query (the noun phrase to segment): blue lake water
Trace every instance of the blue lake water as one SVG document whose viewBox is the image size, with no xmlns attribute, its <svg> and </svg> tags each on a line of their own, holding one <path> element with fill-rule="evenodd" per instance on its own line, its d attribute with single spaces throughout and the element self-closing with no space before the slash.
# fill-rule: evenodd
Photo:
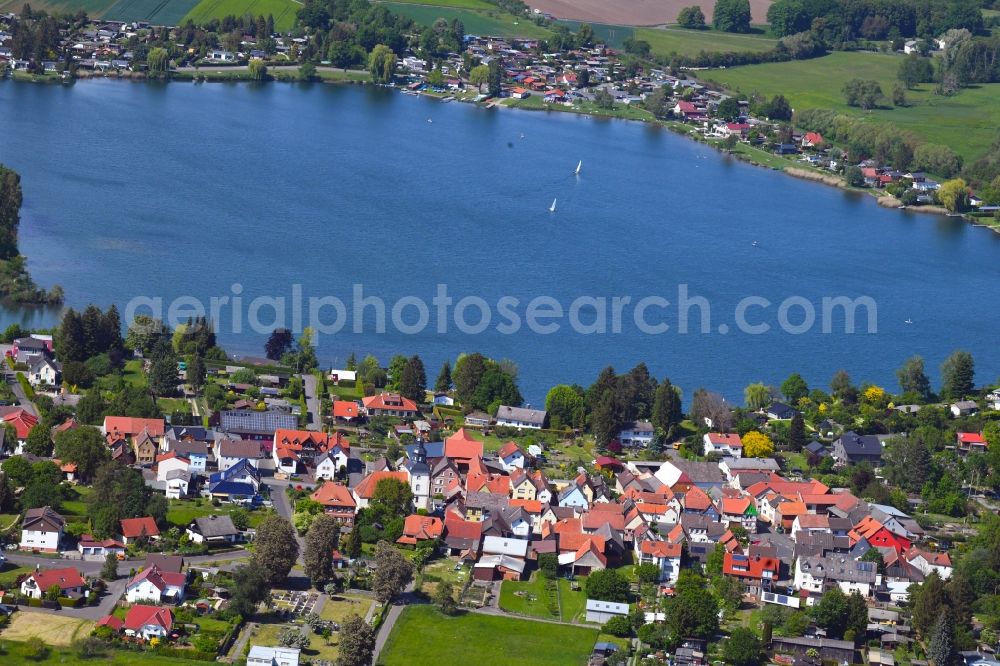
<svg viewBox="0 0 1000 666">
<path fill-rule="evenodd" d="M 524 396 L 536 405 L 555 382 L 589 383 L 609 363 L 622 371 L 643 360 L 658 377 L 668 375 L 689 394 L 702 385 L 737 399 L 750 381 L 778 382 L 795 370 L 824 388 L 836 369 L 896 389 L 894 371 L 909 354 L 921 353 L 932 371 L 956 347 L 973 351 L 981 383 L 1000 377 L 1000 235 L 955 219 L 882 210 L 870 199 L 741 164 L 657 127 L 564 114 L 485 110 L 364 87 L 214 84 L 140 84 L 90 80 L 69 87 L 0 83 L 0 161 L 21 172 L 25 197 L 20 243 L 36 282 L 64 285 L 69 306 L 125 304 L 139 295 L 169 302 L 186 295 L 208 304 L 212 296 L 241 296 L 243 331 L 236 333 L 231 307 L 222 307 L 218 323 L 220 342 L 233 353 L 261 355 L 265 335 L 248 332 L 246 305 L 257 296 L 285 297 L 291 325 L 293 285 L 301 285 L 302 297 L 332 295 L 346 303 L 347 325 L 340 333 L 319 336 L 319 356 L 326 365 L 340 365 L 351 352 L 388 359 L 394 353 L 420 353 L 433 380 L 441 361 L 468 350 L 517 361 Z M 556 333 L 497 331 L 506 320 L 495 305 L 505 295 L 519 300 L 514 310 L 524 323 L 529 300 L 549 295 L 566 310 L 580 296 L 608 298 L 608 333 L 575 333 L 564 316 Z M 461 333 L 449 311 L 447 334 L 438 333 L 433 296 L 442 283 L 455 301 L 474 295 L 491 304 L 491 323 L 481 334 Z M 877 333 L 869 335 L 863 309 L 858 334 L 843 335 L 843 316 L 832 317 L 833 334 L 822 333 L 822 297 L 871 297 L 877 305 Z M 710 333 L 678 333 L 678 285 L 711 303 Z M 429 305 L 429 329 L 413 336 L 393 329 L 390 306 L 404 296 L 417 296 Z M 389 304 L 387 332 L 376 333 L 374 309 L 366 309 L 362 333 L 353 333 L 352 296 L 355 283 Z M 806 333 L 779 331 L 778 305 L 791 296 L 813 303 L 818 321 Z M 636 330 L 633 306 L 646 296 L 664 296 L 672 306 L 647 308 L 646 320 L 671 324 L 669 332 L 653 335 Z M 771 325 L 771 332 L 755 336 L 736 330 L 736 305 L 747 296 L 766 297 L 773 305 L 748 309 L 747 320 Z M 54 320 L 52 311 L 5 311 L 2 318 L 40 324 Z M 622 311 L 622 333 L 612 333 L 610 298 L 631 297 Z M 402 308 L 404 323 L 413 324 L 421 314 L 415 305 Z M 481 317 L 475 305 L 464 312 L 469 324 Z M 583 322 L 594 320 L 594 308 L 581 309 Z M 700 309 L 691 309 L 692 328 L 698 329 Z M 801 323 L 802 309 L 793 307 L 789 319 Z M 585 164 L 578 179 L 571 173 L 580 159 Z"/>
</svg>

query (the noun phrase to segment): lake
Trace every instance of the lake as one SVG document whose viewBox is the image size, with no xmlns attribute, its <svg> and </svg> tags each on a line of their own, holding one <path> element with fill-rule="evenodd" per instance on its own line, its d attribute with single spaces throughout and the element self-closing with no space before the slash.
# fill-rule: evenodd
<svg viewBox="0 0 1000 666">
<path fill-rule="evenodd" d="M 1000 235 L 955 219 L 880 209 L 871 199 L 736 162 L 700 145 L 653 126 L 563 114 L 480 109 L 367 87 L 317 85 L 153 84 L 90 80 L 63 87 L 23 84 L 0 82 L 0 161 L 21 172 L 24 192 L 20 246 L 39 285 L 62 284 L 69 306 L 127 304 L 137 297 L 162 300 L 163 309 L 182 296 L 210 307 L 211 297 L 230 297 L 216 317 L 220 343 L 232 353 L 261 356 L 265 333 L 250 331 L 249 320 L 274 321 L 274 309 L 257 297 L 285 298 L 285 325 L 308 324 L 308 298 L 329 297 L 319 311 L 332 332 L 318 336 L 322 364 L 340 366 L 351 352 L 387 359 L 395 353 L 422 355 L 432 383 L 442 360 L 473 351 L 518 362 L 522 392 L 535 405 L 556 382 L 588 384 L 609 363 L 621 372 L 644 360 L 657 377 L 668 376 L 689 395 L 701 385 L 742 401 L 742 387 L 757 380 L 776 384 L 794 370 L 824 389 L 837 368 L 896 391 L 895 370 L 910 354 L 922 354 L 931 372 L 956 347 L 974 353 L 980 383 L 1000 377 Z M 823 314 L 823 298 L 869 298 L 878 311 L 859 310 L 855 334 L 845 334 L 843 313 Z M 3 320 L 45 325 L 58 317 L 52 310 L 4 311 Z M 359 311 L 354 285 L 385 303 L 387 326 L 379 333 L 376 305 Z M 680 289 L 687 288 L 689 330 L 681 334 Z M 768 324 L 770 332 L 752 335 L 737 321 L 737 309 L 751 325 Z M 443 284 L 452 302 L 444 312 L 432 302 Z M 306 304 L 297 321 L 291 302 L 298 292 Z M 711 309 L 706 332 L 698 331 L 706 302 Z M 542 318 L 560 307 L 564 317 Z"/>
</svg>

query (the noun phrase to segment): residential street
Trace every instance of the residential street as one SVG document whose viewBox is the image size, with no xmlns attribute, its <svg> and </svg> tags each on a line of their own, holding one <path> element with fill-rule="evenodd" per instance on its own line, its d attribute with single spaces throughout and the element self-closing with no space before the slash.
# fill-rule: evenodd
<svg viewBox="0 0 1000 666">
<path fill-rule="evenodd" d="M 269 478 L 264 481 L 269 487 L 272 502 L 277 513 L 290 521 L 292 516 L 292 505 L 285 491 L 289 483 Z M 304 539 L 300 536 L 296 535 L 296 540 L 299 545 L 299 552 L 298 563 L 302 563 L 302 554 L 304 550 Z"/>
</svg>

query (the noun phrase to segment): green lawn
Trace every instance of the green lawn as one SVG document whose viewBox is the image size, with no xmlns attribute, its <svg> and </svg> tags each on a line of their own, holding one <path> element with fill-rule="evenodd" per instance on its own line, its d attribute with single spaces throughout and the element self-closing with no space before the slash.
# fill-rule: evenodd
<svg viewBox="0 0 1000 666">
<path fill-rule="evenodd" d="M 585 612 L 587 597 L 584 589 L 585 579 L 579 579 L 574 583 L 580 587 L 576 590 L 572 589 L 574 582 L 561 578 L 558 581 L 561 614 L 562 620 L 568 622 L 585 622 Z"/>
<path fill-rule="evenodd" d="M 240 16 L 247 14 L 254 16 L 273 16 L 276 30 L 283 31 L 290 29 L 294 25 L 296 11 L 302 5 L 290 0 L 200 0 L 195 0 L 182 19 L 182 23 L 189 19 L 198 24 L 204 24 L 214 18 L 221 19 L 228 15 Z"/>
<path fill-rule="evenodd" d="M 210 515 L 224 515 L 240 507 L 232 504 L 224 504 L 218 507 L 213 506 L 210 501 L 202 498 L 200 506 L 197 504 L 198 500 L 173 500 L 169 500 L 169 506 L 166 518 L 171 525 L 183 528 L 190 524 L 195 518 Z M 259 509 L 249 512 L 249 527 L 256 527 L 269 512 Z"/>
<path fill-rule="evenodd" d="M 551 619 L 560 619 L 561 615 L 557 590 L 555 585 L 549 585 L 547 580 L 536 571 L 530 581 L 504 581 L 501 585 L 501 590 L 499 603 L 501 608 L 506 611 L 518 614 Z"/>
<path fill-rule="evenodd" d="M 380 662 L 386 666 L 437 666 L 441 664 L 517 664 L 521 666 L 578 666 L 586 662 L 599 634 L 597 629 L 536 622 L 528 620 L 468 613 L 448 618 L 430 606 L 409 606 L 402 613 L 380 656 Z"/>
<path fill-rule="evenodd" d="M 440 17 L 450 21 L 456 19 L 461 20 L 467 34 L 545 39 L 552 33 L 525 18 L 516 17 L 495 7 L 488 10 L 476 10 L 447 7 L 430 6 L 403 2 L 385 2 L 385 6 L 394 12 L 409 17 L 419 24 L 430 26 Z"/>
<path fill-rule="evenodd" d="M 145 387 L 147 380 L 143 370 L 143 360 L 131 360 L 125 363 L 123 371 L 123 377 L 125 382 L 133 386 L 140 387 Z"/>
<path fill-rule="evenodd" d="M 73 486 L 74 498 L 62 502 L 60 513 L 66 518 L 79 517 L 85 518 L 87 515 L 87 500 L 93 491 L 92 488 L 85 486 Z"/>
<path fill-rule="evenodd" d="M 739 67 L 702 72 L 700 78 L 717 82 L 745 96 L 757 92 L 769 96 L 781 93 L 786 96 L 794 109 L 827 108 L 908 130 L 930 142 L 948 145 L 968 161 L 981 155 L 995 138 L 1000 121 L 1000 84 L 986 84 L 964 89 L 951 98 L 934 95 L 932 84 L 923 84 L 916 90 L 906 92 L 910 106 L 902 108 L 883 108 L 870 112 L 846 106 L 842 93 L 843 85 L 852 78 L 876 79 L 886 94 L 891 94 L 902 55 L 852 52 L 836 52 L 817 59 Z"/>
<path fill-rule="evenodd" d="M 14 585 L 18 576 L 32 572 L 34 568 L 14 565 L 9 562 L 4 564 L 0 570 L 0 587 L 4 588 L 8 588 Z"/>
<path fill-rule="evenodd" d="M 777 40 L 754 34 L 743 35 L 709 30 L 694 30 L 673 27 L 669 28 L 638 28 L 635 32 L 635 39 L 647 41 L 655 54 L 662 55 L 676 54 L 686 56 L 694 56 L 703 51 L 710 52 L 716 51 L 723 52 L 761 52 L 770 50 L 777 44 Z"/>
<path fill-rule="evenodd" d="M 588 101 L 578 102 L 570 106 L 559 104 L 546 103 L 542 95 L 534 93 L 525 99 L 508 98 L 503 101 L 504 105 L 515 108 L 584 114 L 596 117 L 617 118 L 631 120 L 650 121 L 654 120 L 654 116 L 645 109 L 638 106 L 632 106 L 616 102 L 613 109 L 598 108 L 594 103 Z"/>
<path fill-rule="evenodd" d="M 179 398 L 157 398 L 157 406 L 166 414 L 171 414 L 175 412 L 191 413 L 191 405 L 187 400 Z"/>
<path fill-rule="evenodd" d="M 345 71 L 341 70 L 335 70 L 321 69 L 317 71 L 317 76 L 325 81 L 350 81 L 355 82 L 370 81 L 371 77 L 370 73 L 366 71 L 350 70 Z M 355 387 L 350 388 L 344 387 L 344 396 L 351 399 L 360 398 Z M 334 387 L 334 393 L 340 387 Z M 342 395 L 338 392 L 337 395 Z"/>
</svg>

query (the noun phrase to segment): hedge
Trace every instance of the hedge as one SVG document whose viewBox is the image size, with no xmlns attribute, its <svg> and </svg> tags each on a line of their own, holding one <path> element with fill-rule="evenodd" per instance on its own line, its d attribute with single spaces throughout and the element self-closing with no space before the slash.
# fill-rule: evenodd
<svg viewBox="0 0 1000 666">
<path fill-rule="evenodd" d="M 26 377 L 23 372 L 17 372 L 16 375 L 17 379 L 23 390 L 26 396 L 29 400 L 33 400 L 35 397 L 35 393 L 30 383 Z"/>
</svg>

